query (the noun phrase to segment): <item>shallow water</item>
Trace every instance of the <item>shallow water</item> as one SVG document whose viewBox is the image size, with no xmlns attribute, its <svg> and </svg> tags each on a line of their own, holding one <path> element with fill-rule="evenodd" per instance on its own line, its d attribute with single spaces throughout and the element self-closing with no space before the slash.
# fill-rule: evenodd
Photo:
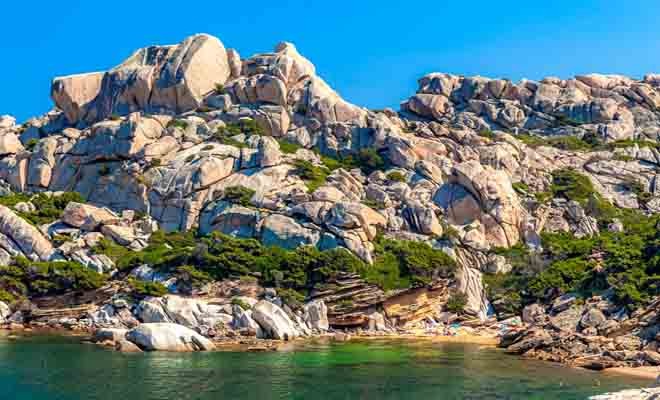
<svg viewBox="0 0 660 400">
<path fill-rule="evenodd" d="M 496 349 L 471 345 L 400 341 L 370 341 L 339 344 L 320 343 L 294 347 L 287 351 L 263 353 L 228 352 L 178 354 L 159 353 L 139 354 L 123 354 L 79 342 L 74 338 L 36 336 L 17 340 L 0 339 L 0 399 L 31 400 L 56 400 L 101 399 L 105 400 L 198 399 L 523 399 L 584 399 L 589 395 L 630 387 L 640 387 L 649 382 L 623 377 L 607 375 L 509 356 Z"/>
</svg>

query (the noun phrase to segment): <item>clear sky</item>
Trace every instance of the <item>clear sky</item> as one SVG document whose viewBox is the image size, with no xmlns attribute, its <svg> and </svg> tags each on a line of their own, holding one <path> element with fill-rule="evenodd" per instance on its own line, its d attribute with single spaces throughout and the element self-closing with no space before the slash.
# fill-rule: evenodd
<svg viewBox="0 0 660 400">
<path fill-rule="evenodd" d="M 108 69 L 119 63 L 135 49 L 146 45 L 178 43 L 188 35 L 203 32 L 218 36 L 226 46 L 237 49 L 243 57 L 272 50 L 279 41 L 290 41 L 316 65 L 318 73 L 347 100 L 371 108 L 394 107 L 415 91 L 417 79 L 430 71 L 514 79 L 539 79 L 545 76 L 567 77 L 588 72 L 617 73 L 640 77 L 649 72 L 660 72 L 660 0 L 540 0 L 457 1 L 429 0 L 405 1 L 378 0 L 292 1 L 287 0 L 251 1 L 223 0 L 206 1 L 78 0 L 4 1 L 0 29 L 0 88 L 0 114 L 13 114 L 21 121 L 52 108 L 49 96 L 50 81 L 54 76 Z"/>
</svg>

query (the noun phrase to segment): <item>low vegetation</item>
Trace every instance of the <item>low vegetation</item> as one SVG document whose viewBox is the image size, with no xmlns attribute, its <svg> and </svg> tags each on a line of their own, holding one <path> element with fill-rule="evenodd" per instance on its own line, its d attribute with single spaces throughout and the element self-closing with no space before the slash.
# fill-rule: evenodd
<svg viewBox="0 0 660 400">
<path fill-rule="evenodd" d="M 34 262 L 22 257 L 17 257 L 15 265 L 7 266 L 0 266 L 0 300 L 11 303 L 17 300 L 27 297 L 35 297 L 60 294 L 71 291 L 75 292 L 96 289 L 102 286 L 106 281 L 106 277 L 78 263 L 58 261 L 54 262 Z"/>
<path fill-rule="evenodd" d="M 23 193 L 13 193 L 7 196 L 0 197 L 0 204 L 12 208 L 21 217 L 34 225 L 38 225 L 51 223 L 60 218 L 66 206 L 70 202 L 84 203 L 84 198 L 78 192 L 66 192 L 59 195 L 48 195 L 41 193 L 35 195 L 31 195 Z M 29 202 L 33 204 L 35 208 L 35 212 L 21 212 L 14 209 L 17 204 L 22 202 Z"/>
<path fill-rule="evenodd" d="M 425 243 L 409 241 L 398 241 L 382 238 L 376 240 L 376 258 L 373 265 L 368 265 L 347 250 L 340 248 L 323 251 L 307 246 L 300 247 L 294 250 L 288 250 L 277 247 L 266 247 L 256 240 L 235 238 L 215 232 L 208 236 L 198 237 L 191 232 L 166 234 L 159 231 L 152 236 L 148 247 L 138 252 L 127 251 L 123 253 L 107 242 L 100 242 L 94 251 L 107 255 L 114 260 L 120 270 L 127 271 L 144 264 L 161 271 L 175 274 L 184 282 L 183 289 L 190 291 L 210 281 L 225 279 L 256 279 L 263 285 L 276 287 L 282 297 L 284 293 L 292 303 L 302 302 L 308 290 L 341 272 L 358 273 L 370 283 L 376 284 L 386 290 L 399 289 L 425 285 L 434 278 L 451 276 L 455 268 L 455 262 L 442 251 L 433 249 Z"/>
<path fill-rule="evenodd" d="M 615 301 L 631 310 L 645 304 L 660 293 L 660 216 L 643 216 L 638 211 L 624 210 L 615 210 L 615 216 L 623 222 L 624 232 L 611 232 L 604 229 L 599 236 L 578 238 L 569 233 L 547 233 L 542 235 L 543 252 L 533 252 L 521 245 L 505 250 L 495 250 L 506 258 L 514 266 L 510 274 L 484 276 L 489 296 L 500 312 L 519 312 L 524 305 L 537 301 L 546 302 L 562 294 L 571 293 L 586 297 L 609 290 L 613 291 Z M 604 225 L 610 220 L 605 218 L 599 221 Z"/>
</svg>

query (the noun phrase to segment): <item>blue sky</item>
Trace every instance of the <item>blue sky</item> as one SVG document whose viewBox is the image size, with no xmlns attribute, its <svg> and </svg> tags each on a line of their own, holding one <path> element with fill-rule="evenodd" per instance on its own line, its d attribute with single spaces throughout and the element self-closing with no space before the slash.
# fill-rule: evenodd
<svg viewBox="0 0 660 400">
<path fill-rule="evenodd" d="M 177 43 L 190 34 L 205 32 L 219 37 L 227 47 L 237 48 L 242 57 L 271 50 L 281 40 L 291 41 L 315 64 L 320 75 L 347 100 L 370 108 L 394 107 L 415 91 L 417 79 L 429 71 L 494 77 L 539 79 L 545 76 L 567 77 L 588 72 L 619 73 L 639 77 L 649 72 L 660 72 L 660 4 L 657 0 L 597 1 L 593 0 L 499 1 L 386 1 L 359 0 L 315 1 L 298 0 L 189 2 L 162 0 L 157 2 L 117 0 L 113 1 L 37 1 L 13 1 L 3 5 L 3 21 L 0 25 L 0 49 L 4 59 L 0 63 L 0 114 L 13 114 L 21 121 L 52 108 L 49 96 L 50 81 L 54 76 L 108 69 L 119 63 L 135 49 L 146 45 Z"/>
</svg>

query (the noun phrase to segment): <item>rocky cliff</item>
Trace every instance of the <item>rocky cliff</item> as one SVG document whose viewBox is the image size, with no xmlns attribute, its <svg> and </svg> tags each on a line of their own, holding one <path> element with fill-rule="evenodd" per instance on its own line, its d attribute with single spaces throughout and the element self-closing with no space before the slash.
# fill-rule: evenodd
<svg viewBox="0 0 660 400">
<path fill-rule="evenodd" d="M 273 51 L 244 58 L 211 35 L 194 35 L 177 45 L 143 47 L 110 71 L 54 78 L 51 93 L 56 109 L 18 126 L 10 116 L 0 118 L 0 173 L 7 207 L 0 207 L 0 255 L 4 264 L 12 264 L 18 255 L 44 262 L 58 260 L 82 264 L 119 282 L 127 279 L 118 258 L 98 250 L 100 242 L 139 252 L 151 245 L 153 232 L 195 231 L 202 236 L 218 233 L 295 251 L 303 246 L 325 251 L 344 248 L 366 265 L 382 267 L 392 254 L 404 255 L 406 287 L 384 288 L 362 267 L 336 275 L 306 292 L 308 299 L 329 303 L 330 326 L 378 326 L 382 314 L 397 325 L 443 320 L 447 308 L 481 319 L 512 316 L 530 302 L 546 302 L 577 287 L 573 282 L 535 296 L 525 287 L 513 303 L 497 293 L 496 281 L 506 274 L 527 280 L 559 259 L 547 252 L 546 234 L 592 239 L 604 231 L 626 234 L 628 220 L 651 218 L 660 210 L 659 162 L 660 76 L 648 75 L 642 81 L 619 76 L 593 74 L 564 80 L 557 78 L 520 82 L 434 73 L 420 78 L 418 92 L 402 103 L 400 110 L 369 110 L 346 102 L 317 74 L 314 66 L 289 43 L 278 44 Z M 437 273 L 447 263 L 430 254 L 419 263 L 412 247 L 395 247 L 396 242 L 425 242 L 429 248 L 449 256 L 458 267 L 451 277 Z M 86 202 L 69 202 L 47 220 L 35 219 L 41 204 L 51 204 L 63 192 L 78 192 Z M 536 261 L 517 266 L 510 250 L 534 251 Z M 133 271 L 131 276 L 153 280 L 158 271 Z M 155 262 L 146 260 L 137 268 L 151 268 Z M 176 284 L 161 278 L 172 291 L 178 291 Z M 260 329 L 272 322 L 263 316 Z M 539 271 L 522 271 L 536 265 Z"/>
</svg>

